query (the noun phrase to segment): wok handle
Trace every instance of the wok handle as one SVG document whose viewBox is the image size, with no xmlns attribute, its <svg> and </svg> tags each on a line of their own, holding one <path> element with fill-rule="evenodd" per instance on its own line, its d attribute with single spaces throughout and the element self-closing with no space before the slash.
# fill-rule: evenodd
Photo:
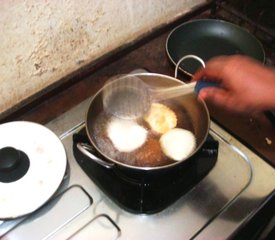
<svg viewBox="0 0 275 240">
<path fill-rule="evenodd" d="M 106 168 L 109 169 L 113 168 L 115 164 L 113 163 L 111 163 L 104 161 L 97 157 L 93 154 L 91 152 L 95 150 L 89 145 L 84 143 L 77 143 L 77 147 L 81 153 L 82 153 L 89 158 L 93 160 L 93 161 Z"/>
</svg>

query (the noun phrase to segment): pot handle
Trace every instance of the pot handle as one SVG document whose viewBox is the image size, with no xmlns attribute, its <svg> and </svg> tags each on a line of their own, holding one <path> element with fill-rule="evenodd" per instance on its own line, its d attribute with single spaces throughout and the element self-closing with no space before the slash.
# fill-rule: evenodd
<svg viewBox="0 0 275 240">
<path fill-rule="evenodd" d="M 207 87 L 220 87 L 220 83 L 215 82 L 207 80 L 203 80 L 201 81 L 197 81 L 194 88 L 195 93 L 198 94 L 201 89 Z M 181 58 L 177 63 L 175 69 L 174 77 L 177 78 L 179 66 L 181 62 L 187 59 L 193 58 L 194 59 L 200 62 L 204 69 L 205 67 L 205 62 L 199 57 L 195 55 L 189 54 L 191 55 L 186 55 Z"/>
<path fill-rule="evenodd" d="M 193 58 L 194 59 L 200 62 L 204 69 L 205 67 L 205 62 L 199 57 L 195 55 L 189 54 L 191 55 L 186 55 L 181 58 L 177 63 L 175 69 L 174 77 L 177 78 L 179 66 L 181 62 L 187 59 Z"/>
<path fill-rule="evenodd" d="M 94 151 L 94 150 L 90 145 L 83 143 L 77 143 L 77 147 L 79 150 L 80 151 L 86 156 L 91 159 L 98 164 L 108 169 L 113 168 L 115 164 L 113 163 L 111 163 L 104 161 L 94 155 L 95 154 L 90 153 Z"/>
</svg>

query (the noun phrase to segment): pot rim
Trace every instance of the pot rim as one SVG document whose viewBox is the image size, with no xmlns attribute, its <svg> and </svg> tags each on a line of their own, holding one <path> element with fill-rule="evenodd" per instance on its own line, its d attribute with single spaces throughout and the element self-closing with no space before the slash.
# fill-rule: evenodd
<svg viewBox="0 0 275 240">
<path fill-rule="evenodd" d="M 200 144 L 196 146 L 196 148 L 192 153 L 182 160 L 180 161 L 176 161 L 170 164 L 160 166 L 150 167 L 143 167 L 131 165 L 126 164 L 117 160 L 111 158 L 101 151 L 96 145 L 90 136 L 87 125 L 88 120 L 88 116 L 89 110 L 95 98 L 102 92 L 103 88 L 103 87 L 97 91 L 97 92 L 92 98 L 89 104 L 89 106 L 86 112 L 85 130 L 90 142 L 97 152 L 104 157 L 103 161 L 108 161 L 114 164 L 114 165 L 118 165 L 125 168 L 137 170 L 153 171 L 170 168 L 177 166 L 190 159 L 199 151 L 206 140 L 209 132 L 210 126 L 210 115 L 207 107 L 205 102 L 203 100 L 199 100 L 203 106 L 206 112 L 207 118 L 207 133 L 204 137 Z M 164 74 L 154 73 L 135 73 L 131 74 L 132 73 L 126 75 L 141 76 L 151 76 L 162 77 L 167 78 L 180 83 L 185 84 L 184 82 L 180 80 L 170 76 Z"/>
</svg>

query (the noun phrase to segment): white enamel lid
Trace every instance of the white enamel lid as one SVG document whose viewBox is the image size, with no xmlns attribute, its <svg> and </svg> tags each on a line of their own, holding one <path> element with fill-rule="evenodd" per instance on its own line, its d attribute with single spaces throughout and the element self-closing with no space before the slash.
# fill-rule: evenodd
<svg viewBox="0 0 275 240">
<path fill-rule="evenodd" d="M 67 161 L 65 149 L 59 138 L 50 130 L 42 125 L 36 123 L 23 121 L 7 122 L 0 125 L 0 149 L 7 147 L 12 147 L 17 149 L 26 153 L 29 159 L 30 165 L 28 170 L 24 176 L 18 180 L 8 183 L 0 182 L 0 219 L 10 219 L 25 215 L 34 211 L 43 205 L 55 192 L 61 183 L 65 173 Z"/>
</svg>

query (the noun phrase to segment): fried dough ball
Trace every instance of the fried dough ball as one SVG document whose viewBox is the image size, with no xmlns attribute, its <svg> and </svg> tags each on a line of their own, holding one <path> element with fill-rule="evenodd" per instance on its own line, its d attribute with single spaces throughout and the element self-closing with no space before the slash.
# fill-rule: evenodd
<svg viewBox="0 0 275 240">
<path fill-rule="evenodd" d="M 183 160 L 184 159 L 190 155 L 195 149 L 196 145 L 196 140 L 194 134 L 190 131 L 183 129 L 179 128 L 175 128 L 170 130 L 161 136 L 160 140 L 160 144 L 162 149 L 165 154 L 165 155 L 174 160 L 179 161 Z"/>
<path fill-rule="evenodd" d="M 147 114 L 145 115 L 144 120 L 148 123 L 152 130 L 160 134 L 166 133 L 169 130 L 177 126 L 177 118 L 175 112 L 173 111 L 168 107 L 162 104 L 158 103 L 152 103 L 152 104 Z"/>
<path fill-rule="evenodd" d="M 107 127 L 107 132 L 108 136 L 117 150 L 121 152 L 130 152 L 135 150 L 140 147 L 145 143 L 147 136 L 147 130 L 135 122 L 130 120 L 126 120 L 117 118 L 113 118 L 109 123 Z"/>
</svg>

